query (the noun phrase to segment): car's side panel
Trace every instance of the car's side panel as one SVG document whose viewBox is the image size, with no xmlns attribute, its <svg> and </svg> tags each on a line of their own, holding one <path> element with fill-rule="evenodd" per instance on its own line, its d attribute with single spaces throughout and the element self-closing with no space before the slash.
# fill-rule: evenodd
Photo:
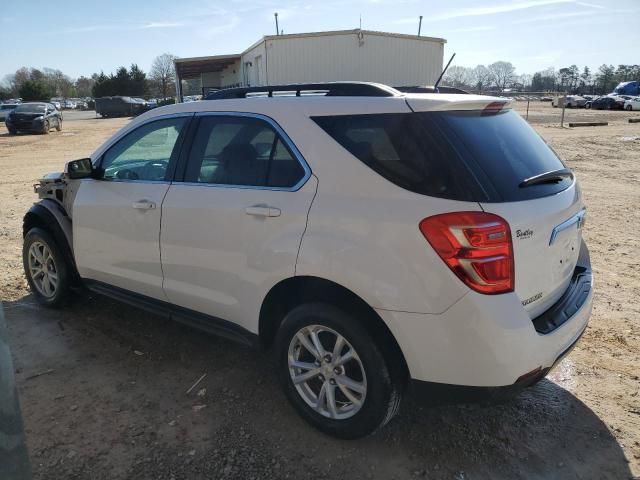
<svg viewBox="0 0 640 480">
<path fill-rule="evenodd" d="M 162 210 L 161 246 L 165 293 L 171 303 L 233 322 L 254 333 L 258 333 L 258 319 L 262 302 L 271 288 L 282 280 L 293 276 L 301 239 L 306 226 L 308 210 L 316 192 L 317 180 L 312 175 L 302 188 L 296 191 L 244 188 L 173 183 L 168 191 Z M 266 205 L 280 210 L 277 216 L 254 216 L 248 208 L 259 205 Z"/>
<path fill-rule="evenodd" d="M 426 217 L 448 211 L 480 210 L 478 204 L 430 198 L 406 191 L 406 198 L 390 198 L 381 193 L 378 197 L 363 197 L 347 191 L 340 193 L 323 191 L 324 183 L 320 177 L 318 194 L 310 211 L 308 225 L 304 236 L 296 269 L 296 274 L 321 277 L 339 284 L 352 291 L 374 308 L 426 313 L 441 313 L 468 292 L 468 288 L 451 272 L 433 250 L 419 230 L 419 222 Z M 398 188 L 390 184 L 388 188 Z"/>
</svg>

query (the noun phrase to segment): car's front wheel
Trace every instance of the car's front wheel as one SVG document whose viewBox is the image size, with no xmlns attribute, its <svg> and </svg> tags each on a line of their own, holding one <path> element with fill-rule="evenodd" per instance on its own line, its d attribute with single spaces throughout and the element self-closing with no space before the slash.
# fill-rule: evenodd
<svg viewBox="0 0 640 480">
<path fill-rule="evenodd" d="M 62 119 L 58 119 L 58 122 L 56 126 L 56 129 L 59 133 L 62 129 Z"/>
<path fill-rule="evenodd" d="M 45 120 L 43 124 L 42 133 L 44 134 L 48 134 L 50 130 L 50 125 L 48 120 Z"/>
<path fill-rule="evenodd" d="M 371 434 L 388 422 L 397 412 L 401 400 L 402 384 L 400 378 L 394 378 L 385 357 L 374 339 L 354 316 L 336 307 L 322 303 L 311 303 L 298 306 L 286 315 L 278 332 L 276 340 L 276 349 L 278 373 L 287 397 L 301 416 L 316 428 L 332 436 L 347 439 L 359 438 Z"/>
<path fill-rule="evenodd" d="M 23 263 L 26 276 L 32 292 L 36 300 L 43 305 L 53 307 L 60 306 L 66 299 L 70 289 L 70 282 L 69 267 L 59 246 L 53 237 L 45 230 L 38 228 L 32 228 L 24 238 L 23 249 Z"/>
</svg>

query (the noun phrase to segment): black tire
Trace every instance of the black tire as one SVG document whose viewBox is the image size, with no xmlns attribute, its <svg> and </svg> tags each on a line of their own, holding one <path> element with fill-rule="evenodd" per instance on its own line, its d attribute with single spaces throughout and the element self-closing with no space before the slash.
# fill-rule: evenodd
<svg viewBox="0 0 640 480">
<path fill-rule="evenodd" d="M 50 129 L 50 125 L 48 120 L 45 120 L 43 124 L 42 134 L 49 134 Z"/>
<path fill-rule="evenodd" d="M 62 129 L 62 119 L 59 119 L 57 125 L 56 124 L 56 129 L 59 133 Z"/>
<path fill-rule="evenodd" d="M 313 426 L 326 434 L 343 439 L 356 439 L 372 434 L 391 420 L 398 410 L 401 400 L 404 380 L 393 374 L 388 364 L 395 359 L 386 358 L 374 339 L 355 317 L 341 309 L 325 303 L 307 303 L 294 308 L 285 317 L 276 335 L 275 350 L 278 377 L 289 400 L 300 415 Z M 366 386 L 364 400 L 358 411 L 348 418 L 340 419 L 330 418 L 317 411 L 309 405 L 298 391 L 292 380 L 289 368 L 289 350 L 295 335 L 304 328 L 312 325 L 318 325 L 332 330 L 342 336 L 357 353 L 366 379 Z M 335 398 L 344 395 L 332 379 Z M 319 376 L 315 377 L 311 381 L 329 381 Z M 325 345 L 326 339 L 322 346 L 328 347 L 327 352 L 334 347 Z M 344 397 L 340 409 L 345 406 Z M 347 375 L 344 367 L 341 374 Z"/>
<path fill-rule="evenodd" d="M 17 134 L 17 130 L 16 129 L 8 128 L 8 131 L 10 135 L 15 135 Z"/>
<path fill-rule="evenodd" d="M 59 307 L 65 304 L 69 294 L 71 285 L 70 268 L 60 247 L 50 233 L 40 228 L 35 227 L 30 230 L 24 238 L 23 247 L 23 266 L 25 271 L 25 275 L 35 299 L 41 304 L 48 307 Z M 54 272 L 57 276 L 57 281 L 54 293 L 49 296 L 43 293 L 43 289 L 39 284 L 38 280 L 34 279 L 31 272 L 30 263 L 30 249 L 35 243 L 40 243 L 48 248 L 51 255 L 54 269 L 49 265 L 47 269 Z"/>
<path fill-rule="evenodd" d="M 625 107 L 627 111 L 632 111 L 632 106 L 630 105 L 628 105 Z"/>
</svg>

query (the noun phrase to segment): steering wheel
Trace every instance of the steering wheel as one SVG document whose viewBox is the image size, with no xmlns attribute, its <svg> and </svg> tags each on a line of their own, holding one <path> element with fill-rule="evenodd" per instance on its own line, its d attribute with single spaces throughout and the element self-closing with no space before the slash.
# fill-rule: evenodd
<svg viewBox="0 0 640 480">
<path fill-rule="evenodd" d="M 153 160 L 146 163 L 142 169 L 141 174 L 143 179 L 148 180 L 164 180 L 166 172 L 168 166 L 168 162 L 163 160 Z"/>
<path fill-rule="evenodd" d="M 123 170 L 118 170 L 115 175 L 117 179 L 132 180 L 137 180 L 139 179 L 139 175 L 133 170 L 129 169 L 121 169 Z"/>
</svg>

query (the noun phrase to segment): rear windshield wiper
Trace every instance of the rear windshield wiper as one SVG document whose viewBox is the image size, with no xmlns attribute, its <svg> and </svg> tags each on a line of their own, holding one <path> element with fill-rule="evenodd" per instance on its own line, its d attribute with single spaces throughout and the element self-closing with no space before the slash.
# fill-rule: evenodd
<svg viewBox="0 0 640 480">
<path fill-rule="evenodd" d="M 519 185 L 520 188 L 528 187 L 529 186 L 547 183 L 556 183 L 561 181 L 567 178 L 573 178 L 574 176 L 573 172 L 567 168 L 566 168 L 556 170 L 547 172 L 524 179 Z"/>
</svg>

